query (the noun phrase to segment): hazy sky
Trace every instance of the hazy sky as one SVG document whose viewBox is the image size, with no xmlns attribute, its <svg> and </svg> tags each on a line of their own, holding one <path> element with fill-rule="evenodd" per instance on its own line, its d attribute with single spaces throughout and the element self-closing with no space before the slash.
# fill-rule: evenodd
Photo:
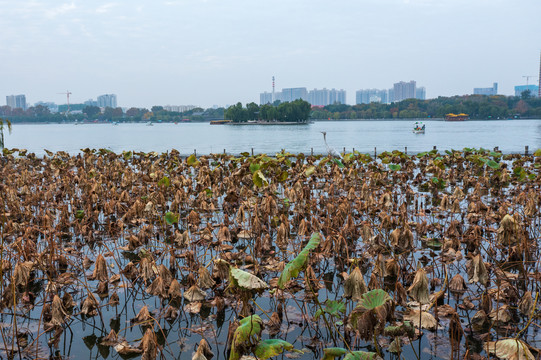
<svg viewBox="0 0 541 360">
<path fill-rule="evenodd" d="M 541 0 L 218 0 L 122 1 L 0 0 L 0 104 L 5 104 L 5 95 L 26 94 L 27 102 L 52 101 L 65 104 L 65 96 L 56 93 L 70 90 L 74 104 L 107 93 L 117 93 L 119 107 L 149 107 L 153 105 L 180 105 L 191 104 L 207 107 L 253 101 L 259 103 L 259 92 L 271 91 L 271 77 L 275 75 L 277 91 L 284 87 L 329 88 L 346 89 L 348 103 L 354 103 L 356 90 L 364 88 L 390 88 L 394 82 L 416 80 L 418 86 L 426 86 L 427 98 L 472 93 L 474 87 L 488 87 L 498 81 L 500 93 L 511 95 L 515 85 L 525 84 L 524 75 L 534 75 L 529 84 L 538 82 L 541 44 Z"/>
</svg>

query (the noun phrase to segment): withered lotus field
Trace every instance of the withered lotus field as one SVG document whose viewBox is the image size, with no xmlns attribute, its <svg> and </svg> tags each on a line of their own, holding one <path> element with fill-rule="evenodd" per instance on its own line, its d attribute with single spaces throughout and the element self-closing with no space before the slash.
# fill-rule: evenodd
<svg viewBox="0 0 541 360">
<path fill-rule="evenodd" d="M 507 155 L 478 148 L 407 155 L 398 151 L 381 153 L 377 158 L 356 152 L 344 155 L 341 163 L 325 157 L 285 153 L 271 155 L 215 155 L 181 158 L 176 150 L 161 154 L 84 149 L 76 157 L 60 151 L 40 158 L 21 149 L 5 150 L 0 160 L 1 192 L 1 358 L 36 359 L 100 358 L 185 359 L 264 359 L 279 357 L 308 359 L 461 358 L 535 359 L 541 356 L 539 306 L 540 173 L 541 151 L 529 156 Z"/>
</svg>

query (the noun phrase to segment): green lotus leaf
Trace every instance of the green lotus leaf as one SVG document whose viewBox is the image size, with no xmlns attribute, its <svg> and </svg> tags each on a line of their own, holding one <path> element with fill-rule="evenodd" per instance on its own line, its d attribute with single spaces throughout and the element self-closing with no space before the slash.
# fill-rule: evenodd
<svg viewBox="0 0 541 360">
<path fill-rule="evenodd" d="M 230 275 L 235 286 L 236 286 L 244 290 L 264 290 L 270 286 L 258 277 L 243 270 L 235 268 L 230 268 Z"/>
<path fill-rule="evenodd" d="M 168 212 L 167 212 L 165 216 L 165 220 L 168 225 L 172 225 L 179 222 L 180 215 L 178 213 Z"/>
<path fill-rule="evenodd" d="M 286 283 L 292 278 L 297 277 L 300 271 L 303 270 L 306 265 L 310 251 L 316 248 L 319 244 L 321 240 L 321 235 L 318 233 L 313 233 L 309 241 L 297 257 L 287 264 L 281 274 L 278 281 L 278 287 L 283 289 Z"/>
<path fill-rule="evenodd" d="M 262 170 L 258 170 L 254 172 L 253 177 L 253 181 L 255 186 L 259 187 L 259 188 L 268 186 L 269 184 L 268 180 L 267 179 L 261 171 Z"/>
<path fill-rule="evenodd" d="M 381 289 L 374 289 L 362 295 L 356 307 L 362 308 L 367 310 L 371 310 L 383 305 L 388 301 L 392 299 L 391 298 L 388 293 Z"/>
<path fill-rule="evenodd" d="M 266 340 L 260 341 L 255 350 L 254 353 L 258 359 L 263 360 L 268 359 L 272 357 L 281 354 L 285 350 L 290 351 L 295 347 L 288 342 L 280 339 L 270 339 Z"/>
</svg>

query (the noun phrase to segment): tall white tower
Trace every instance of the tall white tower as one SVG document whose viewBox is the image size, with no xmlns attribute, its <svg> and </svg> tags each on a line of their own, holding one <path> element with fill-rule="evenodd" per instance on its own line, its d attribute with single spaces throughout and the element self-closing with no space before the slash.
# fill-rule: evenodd
<svg viewBox="0 0 541 360">
<path fill-rule="evenodd" d="M 273 104 L 276 100 L 275 95 L 275 78 L 273 75 L 272 80 L 272 102 Z"/>
</svg>

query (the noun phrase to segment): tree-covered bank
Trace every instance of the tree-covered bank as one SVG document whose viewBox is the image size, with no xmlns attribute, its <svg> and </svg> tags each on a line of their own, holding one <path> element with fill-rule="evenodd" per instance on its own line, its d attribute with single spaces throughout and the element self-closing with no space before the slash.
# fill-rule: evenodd
<svg viewBox="0 0 541 360">
<path fill-rule="evenodd" d="M 453 113 L 457 114 L 462 113 L 468 114 L 471 119 L 496 119 L 541 117 L 541 99 L 532 97 L 527 93 L 520 97 L 499 95 L 495 96 L 471 95 L 448 97 L 440 97 L 428 100 L 408 99 L 397 103 L 385 104 L 378 103 L 350 105 L 339 104 L 313 109 L 311 119 L 387 119 L 410 118 L 443 118 L 446 114 Z"/>
<path fill-rule="evenodd" d="M 310 103 L 300 99 L 290 102 L 277 102 L 273 104 L 258 105 L 252 102 L 243 107 L 240 102 L 235 105 L 228 108 L 225 113 L 225 118 L 231 120 L 234 122 L 245 122 L 253 120 L 265 121 L 288 122 L 305 122 L 309 120 L 311 113 L 311 107 Z"/>
<path fill-rule="evenodd" d="M 66 112 L 51 113 L 47 107 L 39 105 L 24 110 L 19 108 L 13 109 L 8 106 L 0 106 L 0 117 L 7 119 L 13 123 L 24 123 L 80 121 L 105 122 L 109 121 L 126 122 L 179 122 L 184 120 L 204 122 L 224 118 L 239 122 L 254 120 L 286 122 L 304 122 L 309 120 L 330 119 L 338 120 L 345 119 L 397 119 L 420 118 L 442 118 L 449 113 L 466 113 L 473 119 L 541 118 L 541 98 L 532 97 L 527 92 L 520 97 L 499 95 L 495 96 L 471 95 L 448 97 L 440 97 L 428 100 L 409 99 L 389 104 L 376 103 L 351 105 L 337 104 L 320 107 L 311 107 L 309 103 L 303 100 L 289 102 L 260 105 L 249 103 L 244 107 L 240 102 L 227 108 L 197 108 L 182 112 L 167 111 L 161 106 L 154 106 L 150 109 L 133 107 L 128 109 L 106 107 L 102 109 L 96 106 L 86 106 L 78 108 L 73 104 L 70 112 L 67 116 Z"/>
</svg>

